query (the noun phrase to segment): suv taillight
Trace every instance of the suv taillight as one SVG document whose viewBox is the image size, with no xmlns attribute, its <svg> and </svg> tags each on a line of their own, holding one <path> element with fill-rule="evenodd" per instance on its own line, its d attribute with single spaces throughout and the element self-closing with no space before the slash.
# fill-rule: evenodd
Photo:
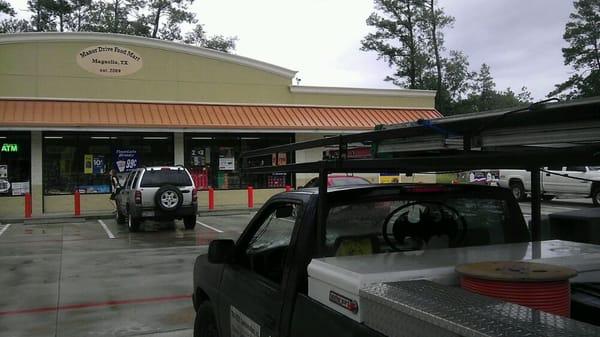
<svg viewBox="0 0 600 337">
<path fill-rule="evenodd" d="M 197 190 L 195 187 L 192 191 L 192 202 L 197 202 Z"/>
<path fill-rule="evenodd" d="M 135 193 L 135 203 L 137 204 L 141 204 L 142 202 L 142 196 L 141 191 L 136 190 Z"/>
</svg>

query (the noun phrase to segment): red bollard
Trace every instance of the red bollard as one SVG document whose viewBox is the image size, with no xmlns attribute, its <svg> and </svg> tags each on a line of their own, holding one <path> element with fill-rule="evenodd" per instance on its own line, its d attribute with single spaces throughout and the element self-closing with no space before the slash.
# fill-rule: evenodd
<svg viewBox="0 0 600 337">
<path fill-rule="evenodd" d="M 208 189 L 208 206 L 209 210 L 214 210 L 214 205 L 215 207 L 214 200 L 214 190 L 213 188 L 209 186 Z"/>
<path fill-rule="evenodd" d="M 254 199 L 253 186 L 248 185 L 248 208 L 253 208 L 254 206 Z"/>
<path fill-rule="evenodd" d="M 290 185 L 285 185 L 285 190 L 286 192 L 290 192 L 292 189 Z"/>
<path fill-rule="evenodd" d="M 32 214 L 32 197 L 30 193 L 28 192 L 26 193 L 25 194 L 25 207 L 24 214 L 25 218 L 31 218 Z"/>
<path fill-rule="evenodd" d="M 75 216 L 79 216 L 80 214 L 80 194 L 79 190 L 76 190 L 74 194 L 74 214 Z"/>
</svg>

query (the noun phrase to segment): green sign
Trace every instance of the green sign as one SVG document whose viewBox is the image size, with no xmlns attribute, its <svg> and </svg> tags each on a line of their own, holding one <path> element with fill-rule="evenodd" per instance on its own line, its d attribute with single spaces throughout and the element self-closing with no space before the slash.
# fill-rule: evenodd
<svg viewBox="0 0 600 337">
<path fill-rule="evenodd" d="M 18 144 L 15 144 L 5 143 L 2 145 L 1 152 L 18 152 Z"/>
</svg>

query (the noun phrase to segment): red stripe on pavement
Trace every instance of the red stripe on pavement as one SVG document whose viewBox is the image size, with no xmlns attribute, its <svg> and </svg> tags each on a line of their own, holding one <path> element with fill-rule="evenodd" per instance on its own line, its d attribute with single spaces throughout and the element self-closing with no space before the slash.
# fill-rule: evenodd
<svg viewBox="0 0 600 337">
<path fill-rule="evenodd" d="M 122 300 L 117 300 L 102 302 L 93 302 L 73 304 L 55 307 L 43 307 L 5 311 L 0 311 L 0 316 L 8 316 L 24 314 L 32 314 L 49 312 L 78 309 L 98 307 L 117 306 L 121 305 L 166 302 L 182 300 L 191 298 L 191 294 L 179 295 L 158 297 Z"/>
</svg>

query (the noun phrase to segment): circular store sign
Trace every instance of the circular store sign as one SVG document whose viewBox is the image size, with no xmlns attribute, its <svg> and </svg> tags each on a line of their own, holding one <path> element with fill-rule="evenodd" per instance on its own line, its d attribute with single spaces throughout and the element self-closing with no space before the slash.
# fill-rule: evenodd
<svg viewBox="0 0 600 337">
<path fill-rule="evenodd" d="M 91 73 L 103 76 L 121 76 L 133 74 L 142 68 L 143 61 L 140 55 L 136 52 L 127 48 L 114 45 L 100 45 L 98 46 L 92 46 L 84 49 L 79 52 L 76 57 L 77 62 L 80 67 Z"/>
</svg>

